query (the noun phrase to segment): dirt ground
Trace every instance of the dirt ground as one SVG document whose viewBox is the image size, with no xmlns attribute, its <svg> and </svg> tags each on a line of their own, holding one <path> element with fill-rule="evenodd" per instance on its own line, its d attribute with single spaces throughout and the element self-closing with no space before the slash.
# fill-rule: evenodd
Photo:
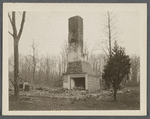
<svg viewBox="0 0 150 119">
<path fill-rule="evenodd" d="M 82 100 L 69 99 L 52 97 L 45 97 L 35 96 L 31 96 L 25 99 L 19 97 L 19 99 L 12 96 L 9 97 L 9 109 L 12 110 L 52 110 L 139 110 L 140 108 L 140 91 L 139 87 L 136 87 L 132 88 L 125 88 L 130 90 L 130 91 L 125 93 L 121 93 L 117 94 L 117 101 L 113 101 L 113 97 L 112 96 L 104 95 L 100 98 L 93 97 L 89 97 Z"/>
</svg>

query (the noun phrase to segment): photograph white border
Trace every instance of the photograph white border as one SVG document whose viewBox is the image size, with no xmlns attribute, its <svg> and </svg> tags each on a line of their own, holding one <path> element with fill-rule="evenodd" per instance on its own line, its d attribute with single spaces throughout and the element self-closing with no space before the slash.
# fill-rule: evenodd
<svg viewBox="0 0 150 119">
<path fill-rule="evenodd" d="M 59 115 L 66 116 L 70 115 L 75 116 L 105 116 L 142 116 L 147 115 L 147 4 L 145 3 L 131 3 L 133 4 L 126 3 L 95 3 L 74 3 L 23 3 L 3 3 L 3 47 L 2 51 L 3 56 L 2 60 L 3 64 L 2 73 L 2 115 L 32 115 L 37 116 L 41 115 L 54 116 L 61 116 Z M 73 10 L 80 11 L 85 11 L 85 7 L 87 11 L 91 11 L 91 9 L 95 11 L 103 10 L 104 11 L 138 11 L 140 14 L 140 22 L 139 20 L 140 28 L 140 110 L 91 110 L 77 111 L 79 110 L 61 111 L 13 111 L 9 111 L 9 102 L 8 97 L 9 99 L 8 88 L 8 37 L 8 12 L 11 11 L 52 11 L 75 11 Z"/>
</svg>

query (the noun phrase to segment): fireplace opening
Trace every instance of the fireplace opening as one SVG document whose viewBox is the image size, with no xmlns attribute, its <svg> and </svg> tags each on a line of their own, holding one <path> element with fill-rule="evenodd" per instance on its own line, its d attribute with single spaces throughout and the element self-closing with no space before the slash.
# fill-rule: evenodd
<svg viewBox="0 0 150 119">
<path fill-rule="evenodd" d="M 74 88 L 78 90 L 85 90 L 85 77 L 78 77 L 76 78 L 72 78 L 74 81 Z"/>
</svg>

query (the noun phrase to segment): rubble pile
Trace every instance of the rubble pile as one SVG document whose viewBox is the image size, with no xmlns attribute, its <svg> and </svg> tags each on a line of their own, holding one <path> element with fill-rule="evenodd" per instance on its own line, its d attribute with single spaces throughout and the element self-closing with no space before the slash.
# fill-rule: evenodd
<svg viewBox="0 0 150 119">
<path fill-rule="evenodd" d="M 92 93 L 88 91 L 84 90 L 71 89 L 71 90 L 60 88 L 50 88 L 52 89 L 46 88 L 40 88 L 40 87 L 33 90 L 25 91 L 20 91 L 20 95 L 22 96 L 33 97 L 46 97 L 51 98 L 49 97 L 54 98 L 66 98 L 71 99 L 82 100 L 86 99 L 90 97 L 91 99 L 91 97 L 96 99 L 99 100 L 107 96 L 113 96 L 113 90 L 103 90 L 95 92 L 92 92 Z M 133 90 L 125 89 L 127 90 L 121 90 L 117 91 L 117 95 L 118 94 L 128 93 Z M 9 90 L 9 95 L 13 95 L 13 91 L 11 90 Z M 22 101 L 25 100 L 27 99 L 22 99 Z"/>
</svg>

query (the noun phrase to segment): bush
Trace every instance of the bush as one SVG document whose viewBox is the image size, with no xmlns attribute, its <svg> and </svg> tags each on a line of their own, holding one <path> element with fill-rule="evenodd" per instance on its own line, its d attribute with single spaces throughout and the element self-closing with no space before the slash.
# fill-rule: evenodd
<svg viewBox="0 0 150 119">
<path fill-rule="evenodd" d="M 107 84 L 107 81 L 109 85 L 109 82 L 112 86 L 114 90 L 114 100 L 116 100 L 116 97 L 117 91 L 119 88 L 119 86 L 125 77 L 127 77 L 127 79 L 128 79 L 130 71 L 130 60 L 129 56 L 125 54 L 125 49 L 121 47 L 118 46 L 117 42 L 115 42 L 115 44 L 111 54 L 109 58 L 105 67 L 104 68 L 104 73 L 102 74 L 102 78 L 104 79 Z"/>
</svg>

